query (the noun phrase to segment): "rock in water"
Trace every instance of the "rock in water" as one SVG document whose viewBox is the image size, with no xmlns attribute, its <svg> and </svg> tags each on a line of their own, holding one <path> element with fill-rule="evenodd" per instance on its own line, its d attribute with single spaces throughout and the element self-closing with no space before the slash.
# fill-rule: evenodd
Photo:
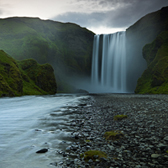
<svg viewBox="0 0 168 168">
<path fill-rule="evenodd" d="M 46 148 L 42 149 L 36 152 L 37 153 L 44 153 L 48 152 L 48 149 L 44 149 Z"/>
</svg>

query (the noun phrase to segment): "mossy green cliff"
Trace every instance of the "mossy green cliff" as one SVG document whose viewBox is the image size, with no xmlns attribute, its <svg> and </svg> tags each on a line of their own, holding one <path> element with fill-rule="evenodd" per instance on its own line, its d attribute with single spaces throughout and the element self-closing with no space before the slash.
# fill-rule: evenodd
<svg viewBox="0 0 168 168">
<path fill-rule="evenodd" d="M 147 62 L 148 67 L 147 68 L 142 75 L 141 78 L 138 79 L 137 86 L 135 90 L 135 93 L 140 93 L 144 94 L 145 93 L 164 94 L 168 94 L 168 31 L 163 31 L 163 32 L 159 34 L 155 40 L 151 43 L 144 46 L 143 51 L 143 55 Z"/>
<path fill-rule="evenodd" d="M 36 62 L 36 61 L 32 59 L 20 61 L 16 61 L 11 57 L 4 52 L 4 51 L 0 50 L 0 96 L 11 96 L 32 95 L 54 94 L 56 93 L 56 87 L 57 89 L 53 68 L 48 64 L 41 65 Z"/>
<path fill-rule="evenodd" d="M 129 87 L 128 90 L 131 90 L 136 88 L 137 81 L 147 67 L 147 65 L 145 59 L 143 59 L 142 51 L 144 46 L 149 43 L 156 39 L 156 38 L 161 32 L 166 31 L 168 30 L 168 7 L 165 7 L 160 10 L 149 14 L 143 17 L 139 20 L 133 25 L 129 27 L 126 31 L 127 43 L 127 65 L 128 65 L 127 82 L 129 83 Z M 148 59 L 147 62 L 149 61 Z"/>
<path fill-rule="evenodd" d="M 58 92 L 65 92 L 71 89 L 71 88 L 68 84 L 76 78 L 79 77 L 90 76 L 91 66 L 92 49 L 94 33 L 90 31 L 75 24 L 69 23 L 64 23 L 48 20 L 42 20 L 38 18 L 14 17 L 12 18 L 0 19 L 0 49 L 4 50 L 7 53 L 15 59 L 20 60 L 32 58 L 41 64 L 47 63 L 51 64 L 54 69 L 55 75 L 57 80 L 58 88 Z"/>
</svg>

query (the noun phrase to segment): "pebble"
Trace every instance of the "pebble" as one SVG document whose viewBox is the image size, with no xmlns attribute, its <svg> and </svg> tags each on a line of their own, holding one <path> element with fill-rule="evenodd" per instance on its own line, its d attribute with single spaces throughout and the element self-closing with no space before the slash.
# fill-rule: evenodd
<svg viewBox="0 0 168 168">
<path fill-rule="evenodd" d="M 152 154 L 151 157 L 152 158 L 156 159 L 162 155 L 158 154 Z"/>
<path fill-rule="evenodd" d="M 90 100 L 79 105 L 76 109 L 80 115 L 74 120 L 70 124 L 73 130 L 73 134 L 76 143 L 68 146 L 63 154 L 67 152 L 70 153 L 63 158 L 67 161 L 63 161 L 62 168 L 86 167 L 92 167 L 99 168 L 103 167 L 108 168 L 112 167 L 125 168 L 148 168 L 152 167 L 161 168 L 168 168 L 168 155 L 165 150 L 168 150 L 168 131 L 167 127 L 168 123 L 168 95 L 146 95 L 124 94 L 100 94 L 98 95 L 91 95 Z M 95 162 L 91 158 L 87 163 L 79 155 L 89 150 L 99 150 L 105 152 L 108 157 L 99 159 L 96 155 L 94 156 Z M 120 130 L 124 135 L 122 138 L 116 141 L 107 141 L 104 137 L 104 133 L 112 130 Z M 128 116 L 128 118 L 120 121 L 113 121 L 113 116 L 123 114 Z"/>
</svg>

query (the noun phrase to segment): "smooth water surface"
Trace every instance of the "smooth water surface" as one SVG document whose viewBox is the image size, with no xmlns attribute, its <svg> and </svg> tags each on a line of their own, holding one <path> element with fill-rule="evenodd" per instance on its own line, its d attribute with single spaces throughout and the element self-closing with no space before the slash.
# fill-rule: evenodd
<svg viewBox="0 0 168 168">
<path fill-rule="evenodd" d="M 1 98 L 0 101 L 0 168 L 44 168 L 53 167 L 53 163 L 59 163 L 62 159 L 62 155 L 58 154 L 57 151 L 64 150 L 73 141 L 71 137 L 71 132 L 70 121 L 77 115 L 76 106 L 84 99 L 89 97 L 86 95 L 83 96 L 79 95 L 62 94 L 54 96 L 27 96 L 11 98 Z M 35 152 L 43 148 L 48 148 L 48 152 L 44 154 L 37 154 Z"/>
</svg>

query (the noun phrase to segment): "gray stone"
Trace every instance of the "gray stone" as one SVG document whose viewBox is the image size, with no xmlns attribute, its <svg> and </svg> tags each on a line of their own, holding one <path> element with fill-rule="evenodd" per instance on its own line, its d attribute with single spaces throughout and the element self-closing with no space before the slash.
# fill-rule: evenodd
<svg viewBox="0 0 168 168">
<path fill-rule="evenodd" d="M 161 149 L 162 150 L 163 150 L 168 146 L 166 145 L 165 145 L 161 143 L 160 144 L 159 143 L 157 147 Z"/>
<path fill-rule="evenodd" d="M 135 168 L 141 168 L 141 165 L 136 165 Z"/>
<path fill-rule="evenodd" d="M 163 139 L 166 141 L 168 141 L 168 136 L 167 136 Z"/>
<path fill-rule="evenodd" d="M 160 157 L 162 155 L 158 154 L 153 154 L 152 153 L 151 158 L 156 159 Z"/>
<path fill-rule="evenodd" d="M 111 149 L 109 150 L 114 150 L 115 149 L 114 146 L 109 145 L 107 146 Z"/>
<path fill-rule="evenodd" d="M 65 164 L 62 162 L 57 163 L 60 165 L 61 165 Z"/>
<path fill-rule="evenodd" d="M 66 149 L 66 151 L 70 151 L 71 149 L 71 147 L 69 145 Z"/>
<path fill-rule="evenodd" d="M 93 163 L 93 161 L 94 160 L 90 159 L 89 158 L 88 163 Z"/>
</svg>

